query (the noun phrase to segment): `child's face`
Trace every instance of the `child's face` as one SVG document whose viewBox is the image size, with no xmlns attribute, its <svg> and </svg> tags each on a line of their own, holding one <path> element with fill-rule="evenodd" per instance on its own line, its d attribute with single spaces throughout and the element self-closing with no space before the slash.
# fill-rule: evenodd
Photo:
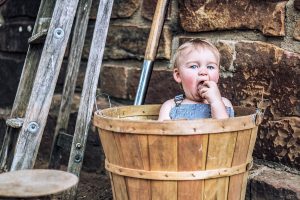
<svg viewBox="0 0 300 200">
<path fill-rule="evenodd" d="M 198 89 L 204 81 L 213 81 L 218 83 L 219 77 L 219 63 L 217 58 L 211 50 L 207 48 L 202 48 L 188 47 L 182 51 L 178 59 L 177 66 L 174 70 L 173 75 L 176 82 L 181 83 L 186 97 L 191 100 L 198 101 L 202 101 L 202 99 L 198 92 Z"/>
</svg>

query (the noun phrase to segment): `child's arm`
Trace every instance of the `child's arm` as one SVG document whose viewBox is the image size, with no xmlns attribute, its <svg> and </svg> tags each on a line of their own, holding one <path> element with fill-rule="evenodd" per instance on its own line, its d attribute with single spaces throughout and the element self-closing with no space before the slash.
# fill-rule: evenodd
<svg viewBox="0 0 300 200">
<path fill-rule="evenodd" d="M 206 87 L 202 87 L 199 92 L 202 98 L 206 99 L 211 106 L 211 112 L 212 118 L 219 119 L 229 118 L 227 111 L 225 106 L 232 107 L 230 101 L 225 98 L 222 98 L 219 90 L 217 84 L 213 81 L 205 81 L 205 82 L 203 85 Z"/>
<path fill-rule="evenodd" d="M 158 121 L 170 120 L 170 118 L 169 114 L 174 103 L 174 101 L 175 100 L 171 99 L 169 100 L 164 103 L 163 104 L 160 109 L 160 111 Z"/>
</svg>

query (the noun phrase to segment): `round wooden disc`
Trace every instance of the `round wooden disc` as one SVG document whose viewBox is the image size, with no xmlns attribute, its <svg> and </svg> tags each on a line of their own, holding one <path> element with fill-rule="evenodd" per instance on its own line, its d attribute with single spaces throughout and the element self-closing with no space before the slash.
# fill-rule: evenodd
<svg viewBox="0 0 300 200">
<path fill-rule="evenodd" d="M 78 177 L 68 172 L 58 170 L 42 169 L 33 169 L 29 170 L 22 170 L 9 172 L 0 174 L 0 197 L 40 197 L 59 193 L 69 189 L 74 186 L 78 183 Z"/>
</svg>

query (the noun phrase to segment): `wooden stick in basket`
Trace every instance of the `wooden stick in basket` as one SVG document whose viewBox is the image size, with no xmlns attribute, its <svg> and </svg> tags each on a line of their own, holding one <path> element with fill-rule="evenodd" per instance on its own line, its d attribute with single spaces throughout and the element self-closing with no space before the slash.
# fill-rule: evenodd
<svg viewBox="0 0 300 200">
<path fill-rule="evenodd" d="M 158 0 L 150 32 L 145 53 L 144 61 L 143 63 L 142 70 L 138 87 L 135 99 L 134 105 L 140 105 L 144 104 L 145 98 L 149 83 L 153 67 L 153 63 L 156 56 L 159 41 L 163 25 L 166 12 L 168 5 L 168 1 L 170 0 Z"/>
</svg>

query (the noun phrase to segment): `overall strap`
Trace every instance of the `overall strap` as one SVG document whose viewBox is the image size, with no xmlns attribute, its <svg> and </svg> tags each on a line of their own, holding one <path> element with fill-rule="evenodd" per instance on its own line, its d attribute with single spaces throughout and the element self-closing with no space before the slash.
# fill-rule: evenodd
<svg viewBox="0 0 300 200">
<path fill-rule="evenodd" d="M 174 100 L 176 107 L 180 106 L 185 97 L 185 95 L 183 94 L 181 94 L 176 96 L 175 95 Z"/>
</svg>

